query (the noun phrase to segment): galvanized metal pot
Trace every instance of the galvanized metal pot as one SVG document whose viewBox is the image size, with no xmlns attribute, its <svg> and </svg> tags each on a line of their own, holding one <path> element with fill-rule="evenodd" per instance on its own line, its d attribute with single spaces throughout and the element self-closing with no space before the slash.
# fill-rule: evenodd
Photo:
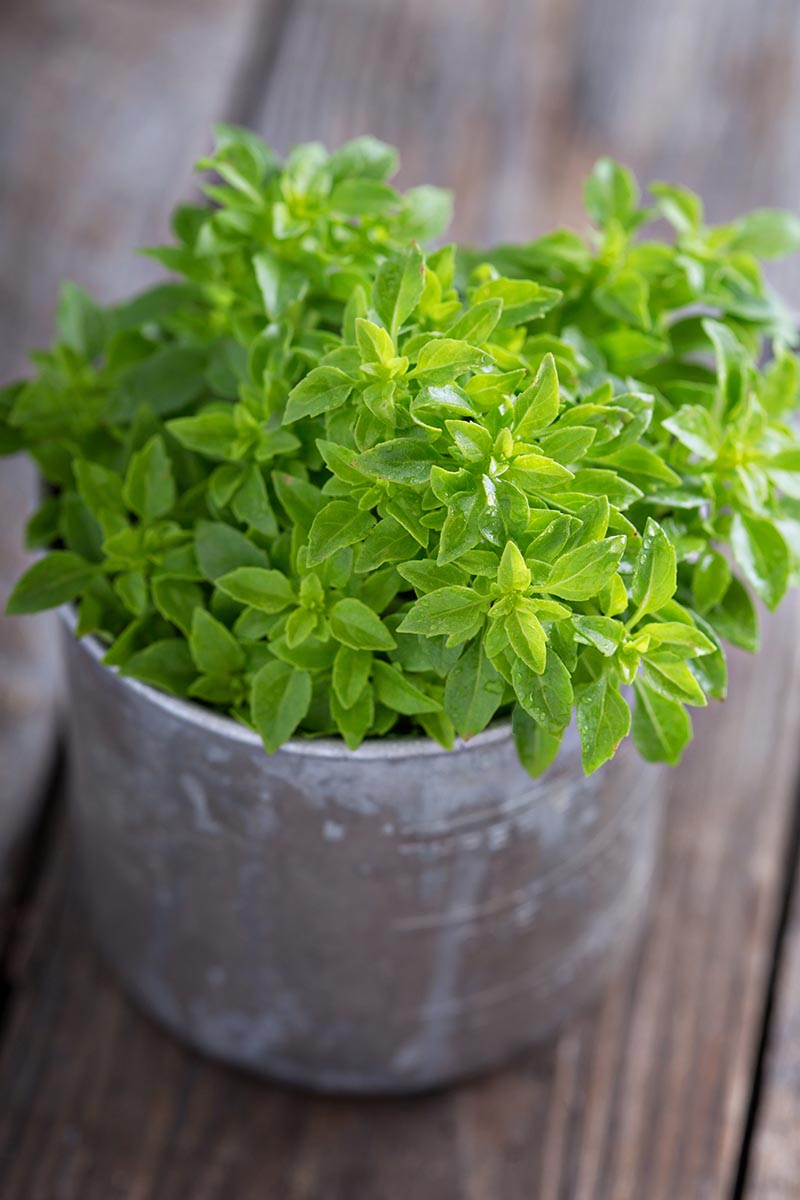
<svg viewBox="0 0 800 1200">
<path fill-rule="evenodd" d="M 632 944 L 646 907 L 660 823 L 662 773 L 646 766 L 626 746 L 611 764 L 587 781 L 582 775 L 577 745 L 569 743 L 543 781 L 533 782 L 519 766 L 508 726 L 492 728 L 449 754 L 425 739 L 384 739 L 350 752 L 337 740 L 295 740 L 269 758 L 255 735 L 231 721 L 118 676 L 100 664 L 101 647 L 64 631 L 70 688 L 72 793 L 83 881 L 99 943 L 128 988 L 150 1012 L 184 1039 L 211 1055 L 270 1076 L 321 1090 L 400 1093 L 435 1086 L 489 1067 L 549 1033 L 592 996 Z"/>
</svg>

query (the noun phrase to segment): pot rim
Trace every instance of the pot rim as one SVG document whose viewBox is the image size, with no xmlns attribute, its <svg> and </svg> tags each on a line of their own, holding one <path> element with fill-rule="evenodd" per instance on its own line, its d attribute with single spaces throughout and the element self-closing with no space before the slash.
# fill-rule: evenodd
<svg viewBox="0 0 800 1200">
<path fill-rule="evenodd" d="M 333 737 L 292 738 L 281 745 L 276 755 L 283 753 L 312 757 L 360 760 L 371 760 L 442 756 L 465 753 L 509 740 L 512 735 L 510 718 L 497 721 L 468 741 L 457 737 L 452 750 L 448 750 L 430 738 L 421 736 L 389 736 L 365 740 L 356 750 L 350 750 L 342 739 Z M 257 748 L 267 755 L 259 734 L 230 717 L 224 716 L 189 700 L 178 698 L 138 680 L 120 675 L 116 669 L 103 663 L 104 646 L 93 634 L 78 639 L 75 635 L 77 617 L 72 605 L 63 605 L 58 612 L 70 638 L 104 670 L 116 678 L 119 684 L 142 696 L 173 717 L 221 738 L 226 738 Z"/>
</svg>

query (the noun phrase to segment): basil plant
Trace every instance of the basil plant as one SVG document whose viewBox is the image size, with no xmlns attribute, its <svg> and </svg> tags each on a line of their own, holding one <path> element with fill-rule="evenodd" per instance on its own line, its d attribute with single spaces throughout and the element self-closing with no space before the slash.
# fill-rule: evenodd
<svg viewBox="0 0 800 1200">
<path fill-rule="evenodd" d="M 298 146 L 283 163 L 251 132 L 222 126 L 213 156 L 200 162 L 207 202 L 176 208 L 173 244 L 148 251 L 174 278 L 120 305 L 102 309 L 74 284 L 61 290 L 54 347 L 32 355 L 36 376 L 0 392 L 0 448 L 30 453 L 49 487 L 28 528 L 28 546 L 47 550 L 18 582 L 7 607 L 12 614 L 75 603 L 78 635 L 95 634 L 119 673 L 217 709 L 256 729 L 270 754 L 295 734 L 340 736 L 354 750 L 366 737 L 423 733 L 449 748 L 499 719 L 510 720 L 521 760 L 534 776 L 548 768 L 575 713 L 586 773 L 605 763 L 630 731 L 643 758 L 676 763 L 692 735 L 690 709 L 726 695 L 725 641 L 754 651 L 758 641 L 755 595 L 773 610 L 800 570 L 800 444 L 791 426 L 800 384 L 795 323 L 763 280 L 759 262 L 800 246 L 800 222 L 764 209 L 723 226 L 707 226 L 699 198 L 683 188 L 654 183 L 646 203 L 627 169 L 601 159 L 586 183 L 589 235 L 560 230 L 532 242 L 479 251 L 446 245 L 426 253 L 449 219 L 449 194 L 427 186 L 400 193 L 387 182 L 398 165 L 394 150 L 366 136 L 329 155 L 319 143 Z M 654 240 L 644 231 L 655 220 L 671 225 L 669 240 Z"/>
</svg>

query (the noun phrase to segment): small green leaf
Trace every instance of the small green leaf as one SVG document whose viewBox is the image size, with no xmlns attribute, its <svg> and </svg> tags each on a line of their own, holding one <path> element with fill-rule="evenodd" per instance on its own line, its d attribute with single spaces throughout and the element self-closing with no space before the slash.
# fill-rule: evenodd
<svg viewBox="0 0 800 1200">
<path fill-rule="evenodd" d="M 556 759 L 562 741 L 562 735 L 554 735 L 547 732 L 530 717 L 518 703 L 512 712 L 512 730 L 516 748 L 521 764 L 533 778 L 539 778 Z"/>
<path fill-rule="evenodd" d="M 639 629 L 639 635 L 648 642 L 648 652 L 660 648 L 665 648 L 675 652 L 683 660 L 713 653 L 715 649 L 714 643 L 700 630 L 689 624 L 682 621 L 650 622 Z"/>
<path fill-rule="evenodd" d="M 166 423 L 167 431 L 183 446 L 213 460 L 224 460 L 229 457 L 237 437 L 237 432 L 233 416 L 231 412 L 211 411 L 192 416 L 173 419 Z"/>
<path fill-rule="evenodd" d="M 724 651 L 717 633 L 707 620 L 696 613 L 692 613 L 693 619 L 699 629 L 715 647 L 713 653 L 703 655 L 691 661 L 690 667 L 706 695 L 711 699 L 724 700 L 727 694 L 728 673 Z"/>
<path fill-rule="evenodd" d="M 215 581 L 217 587 L 228 596 L 240 603 L 269 614 L 279 613 L 297 601 L 293 586 L 282 572 L 258 567 L 250 567 L 244 566 L 217 577 Z"/>
<path fill-rule="evenodd" d="M 639 272 L 633 269 L 621 269 L 609 276 L 594 290 L 592 298 L 599 309 L 615 319 L 638 328 L 648 330 L 652 324 L 649 309 L 649 289 L 646 281 Z"/>
<path fill-rule="evenodd" d="M 105 537 L 109 537 L 127 525 L 128 520 L 122 493 L 122 481 L 117 473 L 111 471 L 99 464 L 79 459 L 74 464 L 73 468 L 79 493 L 86 506 L 98 522 Z"/>
<path fill-rule="evenodd" d="M 441 566 L 427 560 L 416 560 L 398 564 L 397 569 L 402 578 L 411 584 L 418 594 L 428 593 L 447 586 L 457 586 L 465 584 L 467 577 L 465 571 L 453 564 Z"/>
<path fill-rule="evenodd" d="M 364 318 L 356 318 L 355 323 L 356 338 L 363 363 L 372 364 L 389 364 L 395 358 L 396 352 L 392 338 L 386 330 Z"/>
<path fill-rule="evenodd" d="M 110 314 L 98 306 L 86 292 L 73 282 L 64 282 L 61 287 L 56 314 L 57 331 L 61 340 L 78 354 L 90 361 L 96 358 L 101 351 L 112 329 Z"/>
<path fill-rule="evenodd" d="M 346 402 L 354 387 L 353 381 L 339 369 L 331 366 L 320 366 L 310 372 L 290 392 L 283 420 L 286 424 L 336 410 Z"/>
<path fill-rule="evenodd" d="M 308 290 L 309 282 L 304 272 L 274 257 L 265 250 L 253 257 L 252 263 L 267 316 L 273 321 L 279 320 L 291 305 L 303 300 Z"/>
<path fill-rule="evenodd" d="M 265 664 L 253 679 L 251 694 L 251 709 L 253 722 L 263 742 L 268 754 L 272 754 L 291 737 L 308 712 L 311 703 L 312 689 L 311 678 L 307 671 L 300 670 L 283 661 L 275 661 Z"/>
<path fill-rule="evenodd" d="M 429 443 L 416 438 L 409 437 L 387 441 L 356 456 L 354 460 L 359 470 L 372 477 L 411 486 L 418 486 L 426 483 L 430 475 L 431 466 L 438 458 L 436 450 Z"/>
<path fill-rule="evenodd" d="M 785 594 L 789 583 L 790 559 L 789 551 L 783 536 L 772 521 L 757 516 L 735 513 L 730 536 L 734 557 L 748 581 L 770 610 L 774 610 Z"/>
<path fill-rule="evenodd" d="M 471 299 L 474 305 L 487 300 L 500 299 L 503 305 L 500 321 L 501 327 L 514 326 L 542 317 L 557 305 L 562 298 L 562 292 L 529 279 L 516 279 L 498 278 L 482 284 L 473 292 Z"/>
<path fill-rule="evenodd" d="M 351 177 L 384 180 L 390 177 L 396 172 L 398 165 L 398 155 L 395 149 L 371 135 L 362 135 L 351 140 L 344 144 L 330 156 L 327 166 L 334 180 Z"/>
<path fill-rule="evenodd" d="M 446 635 L 464 642 L 474 634 L 483 622 L 489 599 L 467 587 L 459 586 L 446 586 L 427 593 L 416 601 L 398 628 L 400 633 L 415 633 L 427 637 Z"/>
<path fill-rule="evenodd" d="M 461 492 L 452 497 L 448 505 L 446 518 L 442 527 L 437 560 L 439 567 L 453 562 L 477 545 L 481 537 L 481 520 L 486 507 L 480 495 L 476 492 Z"/>
<path fill-rule="evenodd" d="M 537 673 L 519 659 L 514 662 L 512 670 L 513 687 L 520 705 L 533 719 L 549 733 L 559 735 L 569 724 L 572 716 L 573 692 L 570 674 L 559 657 L 552 650 L 547 653 L 546 662 L 543 672 Z"/>
<path fill-rule="evenodd" d="M 529 588 L 531 581 L 531 572 L 517 546 L 512 542 L 508 542 L 504 549 L 498 570 L 497 581 L 499 588 L 503 593 L 524 592 Z"/>
<path fill-rule="evenodd" d="M 339 642 L 356 650 L 390 650 L 397 644 L 377 614 L 357 599 L 348 597 L 337 601 L 330 610 L 329 617 L 332 634 Z"/>
<path fill-rule="evenodd" d="M 707 619 L 719 636 L 734 645 L 752 653 L 758 651 L 759 641 L 758 616 L 748 592 L 737 578 L 733 577 L 722 601 L 707 613 Z"/>
<path fill-rule="evenodd" d="M 355 649 L 342 643 L 337 651 L 333 666 L 332 677 L 332 687 L 343 709 L 351 709 L 362 694 L 369 678 L 372 665 L 372 653 L 362 649 Z"/>
<path fill-rule="evenodd" d="M 648 518 L 635 566 L 631 589 L 633 603 L 637 606 L 631 625 L 636 624 L 645 614 L 656 612 L 673 596 L 676 586 L 676 557 L 675 550 L 663 530 L 652 518 Z"/>
<path fill-rule="evenodd" d="M 499 296 L 474 303 L 457 318 L 447 331 L 448 336 L 456 340 L 464 340 L 475 346 L 482 346 L 488 339 L 500 320 L 503 305 Z"/>
<path fill-rule="evenodd" d="M 539 439 L 539 444 L 544 454 L 552 460 L 568 467 L 577 462 L 586 455 L 595 439 L 596 431 L 590 427 L 577 426 L 562 428 L 558 427 L 542 435 Z"/>
<path fill-rule="evenodd" d="M 320 614 L 312 609 L 301 606 L 295 609 L 288 617 L 285 628 L 285 635 L 287 646 L 292 649 L 300 646 L 319 629 L 321 619 Z"/>
<path fill-rule="evenodd" d="M 9 615 L 31 614 L 72 601 L 100 574 L 100 567 L 69 551 L 56 550 L 32 565 L 17 582 L 7 602 L 6 611 Z"/>
<path fill-rule="evenodd" d="M 505 617 L 504 622 L 505 633 L 513 651 L 533 672 L 540 673 L 545 667 L 547 637 L 538 616 L 536 601 L 517 596 L 514 600 L 513 606 Z"/>
<path fill-rule="evenodd" d="M 480 732 L 488 725 L 502 702 L 505 690 L 503 680 L 486 654 L 481 638 L 476 638 L 466 649 L 449 673 L 445 688 L 445 709 L 461 738 L 469 738 Z"/>
<path fill-rule="evenodd" d="M 187 693 L 190 697 L 202 700 L 209 704 L 230 706 L 237 703 L 240 693 L 240 681 L 236 676 L 223 672 L 224 673 L 203 675 L 199 677 L 189 686 Z"/>
<path fill-rule="evenodd" d="M 204 372 L 206 361 L 206 352 L 189 347 L 176 346 L 157 351 L 128 368 L 122 376 L 119 390 L 114 400 L 110 415 L 119 421 L 131 420 L 141 405 L 161 417 L 182 411 L 205 390 Z"/>
<path fill-rule="evenodd" d="M 243 534 L 234 528 L 221 522 L 200 521 L 197 526 L 195 536 L 195 549 L 198 565 L 204 578 L 212 581 L 242 566 L 269 567 L 268 556 Z"/>
<path fill-rule="evenodd" d="M 202 608 L 196 608 L 193 615 L 189 645 L 192 656 L 199 670 L 207 674 L 217 674 L 239 670 L 244 666 L 245 660 L 244 652 L 240 644 L 227 628 Z"/>
<path fill-rule="evenodd" d="M 356 504 L 346 501 L 332 501 L 318 512 L 311 526 L 308 543 L 308 565 L 313 566 L 322 562 L 341 549 L 352 545 L 364 539 L 375 524 L 375 519 L 371 513 L 360 510 Z"/>
<path fill-rule="evenodd" d="M 727 560 L 719 551 L 709 547 L 701 554 L 694 567 L 692 574 L 692 590 L 695 608 L 702 613 L 707 612 L 721 602 L 727 592 L 731 578 L 731 570 Z"/>
<path fill-rule="evenodd" d="M 688 189 L 659 182 L 650 184 L 650 191 L 657 197 L 659 209 L 665 218 L 680 233 L 696 232 L 703 222 L 703 205 L 699 197 Z"/>
<path fill-rule="evenodd" d="M 663 421 L 663 427 L 675 436 L 680 442 L 703 462 L 713 461 L 719 452 L 721 444 L 721 430 L 710 413 L 705 409 L 696 405 L 685 405 L 670 417 Z"/>
<path fill-rule="evenodd" d="M 232 499 L 231 508 L 236 519 L 244 523 L 250 528 L 269 537 L 277 536 L 278 528 L 276 517 L 271 504 L 261 469 L 256 463 L 251 463 L 245 470 L 241 483 Z"/>
<path fill-rule="evenodd" d="M 489 459 L 493 446 L 491 434 L 474 421 L 445 420 L 445 426 L 453 441 L 455 447 L 463 459 L 469 462 L 481 462 Z"/>
<path fill-rule="evenodd" d="M 316 515 L 325 504 L 325 496 L 313 485 L 302 478 L 285 472 L 275 472 L 271 476 L 279 502 L 292 523 L 301 531 L 308 531 Z"/>
<path fill-rule="evenodd" d="M 606 657 L 612 656 L 619 647 L 625 632 L 624 626 L 621 622 L 605 616 L 593 616 L 575 615 L 573 619 L 573 624 L 578 640 L 592 646 Z"/>
<path fill-rule="evenodd" d="M 128 507 L 145 521 L 151 521 L 169 512 L 175 503 L 176 490 L 170 462 L 163 440 L 160 436 L 153 436 L 138 453 L 134 454 L 128 467 L 123 488 L 123 497 Z"/>
<path fill-rule="evenodd" d="M 602 613 L 609 618 L 624 613 L 628 606 L 628 593 L 624 582 L 619 574 L 615 574 L 598 596 L 598 600 Z"/>
<path fill-rule="evenodd" d="M 354 571 L 359 574 L 376 570 L 385 563 L 401 562 L 417 551 L 417 544 L 415 539 L 394 517 L 388 516 L 373 527 L 359 546 L 354 563 Z"/>
<path fill-rule="evenodd" d="M 671 765 L 677 765 L 687 744 L 691 741 L 692 733 L 691 719 L 682 703 L 664 696 L 645 683 L 641 678 L 637 678 L 635 685 L 636 702 L 632 722 L 632 734 L 639 753 L 647 762 L 665 762 Z"/>
<path fill-rule="evenodd" d="M 185 696 L 198 673 L 193 661 L 188 644 L 183 638 L 175 638 L 156 641 L 130 656 L 119 669 L 120 675 L 137 679 L 149 685 L 177 696 Z"/>
<path fill-rule="evenodd" d="M 418 246 L 412 245 L 403 252 L 387 258 L 378 270 L 373 291 L 373 301 L 376 312 L 388 331 L 393 341 L 397 338 L 398 331 L 417 306 L 422 294 L 424 285 L 424 261 Z"/>
<path fill-rule="evenodd" d="M 638 479 L 643 488 L 643 480 L 664 483 L 672 487 L 681 486 L 681 476 L 671 469 L 656 452 L 642 445 L 635 444 L 626 446 L 610 454 L 598 452 L 598 457 L 605 467 L 612 466 L 626 475 L 632 475 Z"/>
<path fill-rule="evenodd" d="M 143 616 L 149 607 L 149 591 L 146 579 L 142 571 L 130 571 L 118 575 L 113 583 L 114 590 L 130 613 L 136 616 Z"/>
<path fill-rule="evenodd" d="M 593 221 L 602 229 L 606 229 L 612 221 L 616 221 L 625 229 L 630 228 L 636 217 L 639 199 L 639 190 L 634 177 L 628 169 L 606 157 L 598 160 L 585 184 L 584 197 L 587 210 Z"/>
<path fill-rule="evenodd" d="M 468 368 L 482 364 L 486 357 L 484 352 L 464 341 L 448 338 L 438 338 L 427 342 L 420 351 L 415 368 L 410 372 L 410 376 L 427 385 L 438 385 L 447 384 Z"/>
<path fill-rule="evenodd" d="M 331 209 L 335 212 L 352 217 L 376 215 L 397 206 L 399 202 L 399 195 L 392 187 L 379 180 L 363 179 L 344 179 L 333 188 L 328 201 Z"/>
<path fill-rule="evenodd" d="M 373 681 L 378 700 L 392 710 L 405 715 L 411 716 L 421 713 L 440 711 L 441 705 L 410 682 L 406 676 L 397 668 L 376 659 L 373 665 Z"/>
<path fill-rule="evenodd" d="M 408 190 L 403 197 L 402 214 L 397 230 L 398 235 L 407 240 L 417 240 L 423 242 L 439 237 L 446 230 L 452 215 L 452 195 L 444 189 L 427 185 L 422 185 Z"/>
<path fill-rule="evenodd" d="M 733 225 L 732 248 L 737 251 L 744 251 L 763 259 L 771 259 L 787 256 L 800 249 L 800 221 L 795 215 L 781 210 L 769 209 L 760 209 L 752 212 L 736 221 Z"/>
<path fill-rule="evenodd" d="M 569 600 L 587 600 L 598 594 L 609 581 L 616 571 L 625 549 L 626 540 L 624 536 L 617 536 L 581 546 L 564 554 L 555 564 L 543 586 L 543 590 Z"/>
<path fill-rule="evenodd" d="M 426 428 L 437 430 L 445 418 L 474 417 L 478 416 L 478 411 L 465 391 L 457 385 L 451 384 L 422 387 L 417 395 L 412 399 L 409 408 L 412 419 Z"/>
<path fill-rule="evenodd" d="M 166 576 L 153 579 L 152 594 L 154 603 L 157 609 L 166 619 L 179 628 L 187 637 L 191 629 L 194 611 L 203 605 L 203 593 L 201 587 L 190 581 Z"/>
<path fill-rule="evenodd" d="M 587 776 L 612 757 L 621 741 L 628 735 L 631 723 L 630 709 L 620 693 L 618 680 L 608 672 L 604 672 L 598 679 L 581 687 L 577 692 L 577 724 L 581 742 L 583 766 Z"/>
<path fill-rule="evenodd" d="M 532 384 L 516 398 L 514 406 L 514 432 L 517 439 L 522 442 L 528 442 L 549 427 L 558 415 L 560 400 L 558 377 L 553 354 L 546 354 Z"/>
<path fill-rule="evenodd" d="M 573 475 L 572 486 L 576 492 L 606 498 L 610 504 L 619 509 L 625 509 L 642 498 L 643 494 L 641 490 L 629 481 L 624 479 L 615 472 L 597 468 L 581 468 Z"/>
<path fill-rule="evenodd" d="M 351 706 L 343 705 L 335 689 L 330 696 L 330 710 L 338 730 L 350 750 L 356 750 L 373 725 L 375 717 L 375 707 L 373 689 L 367 684 Z"/>
<path fill-rule="evenodd" d="M 570 517 L 562 515 L 556 517 L 548 523 L 544 530 L 531 541 L 528 548 L 528 556 L 532 561 L 553 564 L 561 554 L 569 539 L 575 524 Z"/>
<path fill-rule="evenodd" d="M 640 668 L 642 680 L 654 690 L 669 699 L 701 707 L 707 705 L 707 700 L 698 682 L 685 662 L 675 662 L 663 659 L 660 655 L 648 655 L 643 661 Z"/>
</svg>

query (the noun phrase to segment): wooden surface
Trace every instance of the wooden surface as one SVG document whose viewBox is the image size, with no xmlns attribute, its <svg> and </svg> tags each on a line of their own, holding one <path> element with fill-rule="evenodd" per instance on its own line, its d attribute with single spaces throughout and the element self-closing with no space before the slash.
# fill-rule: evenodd
<svg viewBox="0 0 800 1200">
<path fill-rule="evenodd" d="M 761 1200 L 785 1200 L 798 1194 L 800 1177 L 800 887 L 795 874 L 793 900 L 787 910 L 787 924 L 784 932 L 783 947 L 777 975 L 776 1006 L 770 1024 L 764 1075 L 765 1082 L 763 1103 L 759 1118 L 754 1148 L 750 1195 Z"/>
<path fill-rule="evenodd" d="M 637 957 L 596 1010 L 516 1067 L 447 1094 L 411 1101 L 366 1103 L 313 1099 L 245 1079 L 183 1051 L 129 1005 L 88 944 L 62 829 L 50 821 L 18 896 L 17 917 L 2 965 L 6 983 L 0 1030 L 0 1195 L 5 1200 L 251 1200 L 400 1200 L 726 1200 L 800 1197 L 800 909 L 794 867 L 800 751 L 800 606 L 795 600 L 770 622 L 761 657 L 734 656 L 731 699 L 699 715 L 696 741 L 672 779 L 661 875 L 647 933 Z M 800 96 L 800 9 L 793 0 L 638 0 L 273 0 L 6 0 L 0 24 L 0 276 L 0 351 L 4 376 L 19 366 L 19 346 L 46 337 L 58 278 L 66 272 L 108 297 L 143 282 L 150 268 L 129 254 L 132 244 L 162 238 L 169 204 L 188 187 L 186 165 L 205 148 L 212 117 L 247 119 L 282 148 L 301 138 L 341 139 L 368 130 L 400 144 L 404 183 L 431 181 L 457 188 L 456 234 L 474 240 L 521 236 L 579 218 L 579 179 L 598 152 L 616 153 L 645 176 L 672 175 L 704 192 L 712 219 L 725 219 L 747 204 L 798 204 L 800 172 L 794 119 Z M 798 301 L 796 265 L 779 274 Z"/>
</svg>

